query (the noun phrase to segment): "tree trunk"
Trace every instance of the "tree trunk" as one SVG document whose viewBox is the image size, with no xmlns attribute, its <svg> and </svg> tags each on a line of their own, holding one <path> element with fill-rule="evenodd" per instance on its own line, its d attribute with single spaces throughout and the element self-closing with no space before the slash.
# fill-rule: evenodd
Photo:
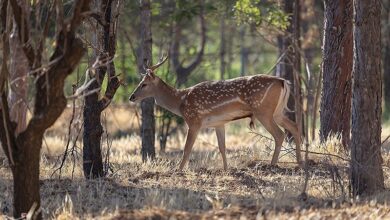
<svg viewBox="0 0 390 220">
<path fill-rule="evenodd" d="M 354 19 L 355 23 L 354 32 L 354 37 L 353 88 L 352 111 L 351 165 L 352 173 L 351 179 L 353 195 L 369 195 L 376 191 L 384 189 L 384 180 L 382 167 L 381 144 L 381 112 L 382 114 L 381 101 L 382 97 L 381 90 L 382 86 L 381 75 L 381 32 L 380 20 L 381 8 L 381 0 L 375 0 L 367 1 L 363 0 L 354 0 Z"/>
<path fill-rule="evenodd" d="M 294 69 L 293 67 L 294 63 L 294 59 L 293 36 L 293 15 L 294 1 L 290 0 L 284 0 L 284 12 L 289 15 L 289 24 L 286 30 L 285 36 L 283 36 L 282 41 L 282 50 L 286 53 L 283 59 L 281 59 L 281 64 L 280 70 L 282 71 L 280 77 L 286 79 L 292 83 L 291 87 L 291 91 L 295 91 L 294 78 Z M 294 95 L 291 95 L 288 101 L 287 105 L 289 109 L 294 110 L 295 108 Z M 287 114 L 289 118 L 293 121 L 295 121 L 295 112 L 288 112 Z"/>
<path fill-rule="evenodd" d="M 12 33 L 9 40 L 10 50 L 10 95 L 9 93 L 10 99 L 10 112 L 11 120 L 17 122 L 17 127 L 15 132 L 19 133 L 25 129 L 27 124 L 27 118 L 26 120 L 27 112 L 27 91 L 28 87 L 27 82 L 27 74 L 29 70 L 29 65 L 28 61 L 20 44 L 18 33 L 16 24 L 14 25 Z"/>
<path fill-rule="evenodd" d="M 384 21 L 385 19 L 384 26 L 384 33 L 383 38 L 384 36 L 384 53 L 383 62 L 384 66 L 383 70 L 384 78 L 384 93 L 385 113 L 386 119 L 390 119 L 390 36 L 390 14 L 389 12 L 390 4 L 388 0 L 384 5 L 387 8 L 383 10 L 385 16 Z"/>
<path fill-rule="evenodd" d="M 222 81 L 225 77 L 226 67 L 226 61 L 225 57 L 226 53 L 226 30 L 225 32 L 226 26 L 225 21 L 226 17 L 226 13 L 224 13 L 222 17 L 221 15 L 220 26 L 220 78 Z"/>
<path fill-rule="evenodd" d="M 182 34 L 181 36 L 182 30 L 182 24 L 177 20 L 174 27 L 173 40 L 171 48 L 171 62 L 177 77 L 177 86 L 179 87 L 187 82 L 189 76 L 196 68 L 201 62 L 203 57 L 206 41 L 206 24 L 204 16 L 203 1 L 200 1 L 199 6 L 201 7 L 199 15 L 200 22 L 201 36 L 201 43 L 200 48 L 195 58 L 191 63 L 184 67 L 182 63 L 179 59 L 180 55 L 180 49 Z"/>
<path fill-rule="evenodd" d="M 23 213 L 28 213 L 31 208 L 35 206 L 34 212 L 40 209 L 39 183 L 39 162 L 42 139 L 46 129 L 53 125 L 56 120 L 61 114 L 66 106 L 66 99 L 64 93 L 64 82 L 66 77 L 71 74 L 84 54 L 83 42 L 75 36 L 75 30 L 80 24 L 82 20 L 81 15 L 89 10 L 89 1 L 76 1 L 74 5 L 77 5 L 77 10 L 73 10 L 73 14 L 67 27 L 57 27 L 60 31 L 56 37 L 55 47 L 49 60 L 52 64 L 47 67 L 46 71 L 36 73 L 35 88 L 34 111 L 26 129 L 17 135 L 15 131 L 17 124 L 12 122 L 10 117 L 9 104 L 7 100 L 7 93 L 3 88 L 0 92 L 1 94 L 0 119 L 0 140 L 4 151 L 10 163 L 14 180 L 14 218 L 20 218 Z M 13 12 L 14 19 L 19 31 L 19 40 L 28 60 L 29 68 L 38 63 L 40 58 L 36 56 L 30 36 L 29 25 L 27 26 L 28 18 L 17 1 L 9 1 Z M 8 1 L 1 1 L 1 31 L 8 29 L 4 26 L 5 9 Z M 43 214 L 35 212 L 32 218 L 41 219 Z M 8 74 L 3 66 L 0 75 Z M 7 38 L 3 33 L 3 42 Z M 37 69 L 42 69 L 42 66 L 36 66 Z M 7 62 L 3 60 L 3 65 Z M 3 56 L 4 59 L 9 57 Z"/>
<path fill-rule="evenodd" d="M 83 114 L 84 121 L 83 144 L 83 169 L 84 175 L 87 179 L 92 178 L 98 178 L 104 176 L 103 169 L 103 165 L 101 147 L 101 139 L 103 132 L 103 128 L 101 124 L 101 110 L 99 104 L 98 106 L 99 100 L 98 93 L 94 93 L 85 97 L 85 100 Z M 101 86 L 101 82 L 95 81 L 88 87 L 89 91 L 97 89 Z"/>
<path fill-rule="evenodd" d="M 245 42 L 246 26 L 243 24 L 240 29 L 240 38 L 241 44 L 240 55 L 241 65 L 240 72 L 240 76 L 245 76 L 246 74 L 246 70 L 249 52 L 247 46 L 246 48 Z"/>
<path fill-rule="evenodd" d="M 87 179 L 92 178 L 98 178 L 104 176 L 101 146 L 101 140 L 103 132 L 103 128 L 101 124 L 101 113 L 110 103 L 119 85 L 119 81 L 115 73 L 115 68 L 114 63 L 112 60 L 115 55 L 116 50 L 115 46 L 116 40 L 116 24 L 115 24 L 117 17 L 113 12 L 112 6 L 115 5 L 113 0 L 105 1 L 99 1 L 95 0 L 95 8 L 100 8 L 101 13 L 104 17 L 105 27 L 98 23 L 97 22 L 95 38 L 97 42 L 98 51 L 94 51 L 94 57 L 100 61 L 99 67 L 91 66 L 97 70 L 88 72 L 91 79 L 95 77 L 95 81 L 88 87 L 87 91 L 100 90 L 85 97 L 85 102 L 83 115 L 84 119 L 83 148 L 83 167 L 84 175 Z M 104 96 L 105 97 L 99 98 L 102 82 L 107 73 L 108 82 Z"/>
<path fill-rule="evenodd" d="M 142 142 L 142 146 L 141 150 L 143 162 L 149 158 L 150 159 L 155 159 L 155 129 L 154 106 L 154 98 L 148 98 L 141 101 L 142 119 L 141 132 Z M 151 20 L 151 5 L 150 0 L 140 0 L 141 14 L 141 25 L 140 29 L 141 33 L 141 55 L 138 60 L 138 67 L 139 71 L 143 73 L 145 72 L 144 65 L 146 63 L 152 63 L 152 43 Z"/>
<path fill-rule="evenodd" d="M 20 144 L 18 148 L 23 150 L 19 152 L 19 156 L 15 158 L 15 165 L 12 170 L 13 175 L 14 193 L 14 205 L 15 203 L 14 217 L 20 217 L 22 213 L 26 213 L 35 205 L 35 212 L 40 205 L 39 174 L 40 152 L 42 141 L 43 135 L 37 135 L 39 136 L 25 137 L 21 138 Z M 38 218 L 42 218 L 42 213 L 40 212 L 32 219 Z"/>
<path fill-rule="evenodd" d="M 293 48 L 294 82 L 294 89 L 295 115 L 295 120 L 298 126 L 299 132 L 301 135 L 305 136 L 306 134 L 304 119 L 303 115 L 303 102 L 301 86 L 301 57 L 300 53 L 301 49 L 300 36 L 300 5 L 299 0 L 294 0 L 293 27 Z"/>
<path fill-rule="evenodd" d="M 353 11 L 352 4 L 352 0 L 327 0 L 325 3 L 325 21 L 323 49 L 323 63 L 322 67 L 323 75 L 323 83 L 320 121 L 321 119 L 320 137 L 322 141 L 326 141 L 330 135 L 337 135 L 342 137 L 342 142 L 345 149 L 349 144 L 350 140 L 351 94 L 353 49 L 352 22 Z"/>
</svg>

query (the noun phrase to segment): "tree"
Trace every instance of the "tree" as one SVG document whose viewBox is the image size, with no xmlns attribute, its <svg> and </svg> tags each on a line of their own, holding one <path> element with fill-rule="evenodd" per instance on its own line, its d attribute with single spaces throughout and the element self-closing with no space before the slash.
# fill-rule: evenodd
<svg viewBox="0 0 390 220">
<path fill-rule="evenodd" d="M 17 122 L 16 133 L 19 133 L 25 129 L 27 124 L 27 86 L 27 74 L 29 71 L 28 61 L 24 53 L 20 43 L 17 26 L 14 21 L 13 29 L 11 35 L 9 39 L 10 53 L 10 70 L 9 68 L 10 76 L 10 95 L 9 93 L 10 114 L 11 120 Z"/>
<path fill-rule="evenodd" d="M 383 60 L 384 84 L 384 94 L 385 110 L 387 113 L 386 119 L 390 119 L 390 36 L 390 12 L 389 14 L 390 6 L 390 1 L 386 1 L 382 4 L 384 4 L 384 27 L 383 33 L 384 43 L 384 55 Z"/>
<path fill-rule="evenodd" d="M 143 162 L 149 158 L 154 159 L 155 157 L 155 129 L 154 106 L 154 98 L 148 98 L 141 101 L 142 121 L 141 130 L 142 142 L 142 146 L 141 150 Z M 145 65 L 152 63 L 152 47 L 153 39 L 152 41 L 151 20 L 151 5 L 150 0 L 141 0 L 140 3 L 141 12 L 140 10 L 141 23 L 140 28 L 141 36 L 140 53 L 137 60 L 138 62 L 138 68 L 141 73 L 145 73 Z"/>
<path fill-rule="evenodd" d="M 72 14 L 66 22 L 60 19 L 56 25 L 57 33 L 55 37 L 55 46 L 49 60 L 50 65 L 47 65 L 43 68 L 41 56 L 44 41 L 47 36 L 47 32 L 43 31 L 42 36 L 33 36 L 41 39 L 36 42 L 30 36 L 30 28 L 32 24 L 27 15 L 26 8 L 20 6 L 16 0 L 2 1 L 0 6 L 1 16 L 1 34 L 3 37 L 2 42 L 4 47 L 8 47 L 3 52 L 4 57 L 2 65 L 0 88 L 1 97 L 0 114 L 0 138 L 1 144 L 11 167 L 13 179 L 14 193 L 14 218 L 20 218 L 23 213 L 27 213 L 30 209 L 35 210 L 39 210 L 40 205 L 39 184 L 39 173 L 40 151 L 44 134 L 47 128 L 51 126 L 61 114 L 66 106 L 67 101 L 64 92 L 64 83 L 65 79 L 77 66 L 85 51 L 82 41 L 76 35 L 76 29 L 82 21 L 85 13 L 89 10 L 89 1 L 85 0 L 79 0 L 74 2 Z M 31 118 L 26 128 L 18 134 L 15 132 L 17 124 L 11 120 L 6 86 L 8 74 L 6 64 L 9 58 L 6 53 L 9 48 L 7 34 L 10 23 L 7 23 L 7 13 L 8 1 L 12 10 L 13 16 L 18 29 L 19 38 L 24 52 L 28 60 L 29 69 L 34 69 L 35 95 L 34 110 Z M 42 215 L 38 212 L 33 218 L 41 219 Z M 30 7 L 40 6 L 34 5 Z M 63 8 L 61 4 L 59 8 Z"/>
<path fill-rule="evenodd" d="M 302 124 L 301 92 L 299 75 L 300 73 L 300 65 L 301 65 L 299 52 L 300 48 L 300 34 L 299 1 L 284 0 L 284 12 L 288 17 L 288 25 L 286 29 L 283 37 L 279 36 L 278 39 L 278 43 L 280 54 L 285 54 L 282 58 L 280 63 L 277 65 L 276 75 L 280 77 L 284 78 L 288 80 L 292 83 L 291 90 L 295 94 L 289 97 L 288 104 L 288 109 L 295 109 L 295 113 L 291 112 L 287 114 L 290 119 L 297 122 L 297 124 Z M 299 126 L 300 134 L 303 127 Z"/>
<path fill-rule="evenodd" d="M 351 150 L 351 166 L 352 172 L 351 179 L 353 195 L 358 195 L 369 194 L 375 191 L 384 189 L 384 180 L 382 168 L 381 143 L 381 115 L 382 111 L 381 104 L 382 97 L 381 62 L 381 41 L 380 24 L 381 4 L 381 0 L 373 0 L 369 1 L 361 0 L 354 0 L 354 34 L 353 87 L 352 112 L 352 127 Z"/>
<path fill-rule="evenodd" d="M 206 43 L 206 25 L 204 15 L 204 4 L 202 0 L 200 3 L 194 5 L 188 4 L 184 2 L 183 4 L 190 5 L 184 7 L 191 7 L 190 11 L 199 10 L 198 14 L 199 14 L 200 25 L 201 33 L 200 32 L 201 38 L 201 43 L 200 48 L 195 58 L 191 63 L 186 66 L 184 66 L 182 61 L 180 61 L 180 49 L 182 37 L 183 22 L 187 19 L 184 18 L 193 15 L 182 15 L 177 18 L 174 27 L 171 51 L 171 59 L 173 68 L 176 74 L 177 80 L 177 85 L 180 86 L 187 82 L 189 76 L 196 68 L 201 62 L 203 57 Z M 187 11 L 182 13 L 188 13 Z"/>
<path fill-rule="evenodd" d="M 112 0 L 107 1 L 95 1 L 95 8 L 99 8 L 99 13 L 95 17 L 97 21 L 96 23 L 96 31 L 93 38 L 96 39 L 94 51 L 96 61 L 89 72 L 89 78 L 95 80 L 87 87 L 86 92 L 96 91 L 85 97 L 85 102 L 83 114 L 84 120 L 83 147 L 83 166 L 84 176 L 87 178 L 96 178 L 104 176 L 101 148 L 101 140 L 103 132 L 103 128 L 101 122 L 101 114 L 103 110 L 107 108 L 120 84 L 119 80 L 115 73 L 115 65 L 113 60 L 116 52 L 116 25 L 118 17 L 114 11 L 113 6 L 119 6 L 119 2 Z M 107 74 L 107 83 L 103 97 L 99 97 L 103 81 L 103 80 Z"/>
<path fill-rule="evenodd" d="M 345 148 L 349 145 L 350 140 L 351 100 L 351 93 L 353 49 L 352 22 L 353 11 L 352 4 L 352 0 L 327 0 L 325 3 L 325 20 L 323 50 L 323 63 L 322 68 L 323 76 L 323 80 L 320 122 L 321 120 L 320 135 L 321 141 L 326 141 L 330 135 L 338 135 L 342 137 L 342 143 Z"/>
</svg>

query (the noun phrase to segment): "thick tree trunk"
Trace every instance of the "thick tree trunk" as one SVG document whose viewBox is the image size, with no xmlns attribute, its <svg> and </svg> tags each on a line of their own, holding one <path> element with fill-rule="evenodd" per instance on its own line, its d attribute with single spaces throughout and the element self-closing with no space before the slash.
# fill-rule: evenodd
<svg viewBox="0 0 390 220">
<path fill-rule="evenodd" d="M 142 117 L 141 133 L 142 139 L 142 146 L 141 150 L 143 162 L 149 158 L 150 159 L 155 159 L 155 129 L 154 106 L 154 98 L 148 98 L 141 101 Z M 138 60 L 138 68 L 140 72 L 145 72 L 144 65 L 146 63 L 152 63 L 152 43 L 151 20 L 151 5 L 150 0 L 140 0 L 141 12 L 141 55 Z"/>
<path fill-rule="evenodd" d="M 22 213 L 27 213 L 35 205 L 35 212 L 39 206 L 40 207 L 39 175 L 40 151 L 41 148 L 43 135 L 37 135 L 39 136 L 25 137 L 20 139 L 22 139 L 19 146 L 16 146 L 20 149 L 23 149 L 15 159 L 15 165 L 12 170 L 13 175 L 14 193 L 14 202 L 15 206 L 14 215 L 15 218 L 20 217 Z M 38 218 L 42 218 L 42 213 L 40 212 L 32 219 Z"/>
<path fill-rule="evenodd" d="M 323 83 L 321 107 L 321 114 L 320 118 L 321 122 L 320 135 L 321 141 L 326 141 L 330 135 L 338 135 L 342 137 L 342 143 L 345 148 L 349 145 L 350 139 L 351 98 L 353 49 L 352 24 L 353 9 L 352 6 L 352 0 L 327 0 L 325 3 L 325 21 L 323 49 L 323 63 L 322 67 L 323 75 Z"/>
<path fill-rule="evenodd" d="M 354 31 L 354 35 L 353 88 L 352 113 L 351 164 L 352 174 L 351 179 L 353 195 L 371 194 L 372 192 L 384 189 L 384 180 L 382 167 L 381 144 L 381 116 L 382 110 L 381 105 L 382 95 L 381 90 L 382 86 L 381 75 L 381 32 L 380 20 L 381 8 L 381 0 L 375 0 L 367 1 L 363 0 L 354 0 L 354 18 L 355 24 Z"/>
<path fill-rule="evenodd" d="M 81 15 L 89 10 L 89 1 L 76 1 L 77 9 L 73 10 L 73 14 L 67 27 L 57 27 L 60 31 L 56 37 L 56 46 L 49 60 L 53 64 L 48 66 L 45 72 L 38 72 L 35 81 L 35 88 L 34 111 L 26 129 L 19 134 L 15 132 L 17 125 L 11 121 L 10 112 L 8 106 L 6 90 L 0 90 L 1 95 L 0 118 L 0 140 L 4 151 L 10 163 L 14 180 L 14 217 L 19 218 L 30 210 L 35 205 L 35 211 L 40 209 L 39 182 L 39 166 L 40 152 L 43 136 L 46 129 L 53 125 L 56 120 L 61 114 L 66 106 L 66 99 L 64 95 L 64 82 L 66 77 L 71 74 L 84 54 L 83 42 L 75 36 L 75 30 L 82 21 Z M 23 49 L 29 62 L 29 68 L 41 61 L 36 57 L 30 38 L 29 25 L 27 25 L 28 18 L 17 1 L 9 1 L 12 9 L 15 21 L 19 31 L 19 39 L 22 44 Z M 5 30 L 4 19 L 8 1 L 1 1 L 1 16 L 2 20 L 0 30 Z M 42 214 L 34 212 L 36 215 L 31 217 L 38 219 L 42 219 Z M 7 74 L 6 69 L 3 65 L 2 71 L 0 75 Z M 3 34 L 3 42 L 6 37 Z M 36 69 L 41 69 L 39 65 Z"/>
</svg>

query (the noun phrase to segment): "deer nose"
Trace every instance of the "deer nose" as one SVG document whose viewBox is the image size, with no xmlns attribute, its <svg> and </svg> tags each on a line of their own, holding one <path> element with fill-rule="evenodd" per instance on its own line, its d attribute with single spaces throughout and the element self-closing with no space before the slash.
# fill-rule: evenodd
<svg viewBox="0 0 390 220">
<path fill-rule="evenodd" d="M 135 98 L 134 94 L 132 94 L 129 99 L 129 100 L 133 102 L 135 99 Z"/>
</svg>

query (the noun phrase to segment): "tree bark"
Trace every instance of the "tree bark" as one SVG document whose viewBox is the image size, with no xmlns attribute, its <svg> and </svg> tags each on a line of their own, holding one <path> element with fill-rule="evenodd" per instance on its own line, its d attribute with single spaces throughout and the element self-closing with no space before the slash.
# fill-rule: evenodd
<svg viewBox="0 0 390 220">
<path fill-rule="evenodd" d="M 142 142 L 142 146 L 141 150 L 142 158 L 144 162 L 148 159 L 155 159 L 155 129 L 154 106 L 154 98 L 148 98 L 141 101 L 142 119 L 141 132 Z M 143 73 L 145 72 L 144 65 L 147 63 L 152 63 L 152 44 L 151 19 L 151 4 L 150 0 L 140 0 L 141 14 L 141 25 L 140 29 L 141 33 L 141 49 L 140 54 L 138 61 L 138 67 L 139 71 Z"/>
<path fill-rule="evenodd" d="M 322 67 L 323 75 L 323 84 L 321 104 L 321 109 L 320 122 L 321 120 L 320 135 L 321 141 L 326 141 L 330 135 L 336 135 L 341 136 L 344 148 L 348 147 L 350 140 L 351 100 L 352 68 L 353 54 L 352 17 L 353 15 L 352 0 L 325 0 L 325 21 L 323 49 L 323 63 Z"/>
<path fill-rule="evenodd" d="M 381 105 L 382 95 L 381 91 L 382 87 L 381 72 L 381 31 L 380 21 L 381 7 L 381 0 L 375 0 L 368 1 L 362 0 L 354 0 L 354 22 L 355 20 L 354 34 L 353 85 L 352 114 L 351 163 L 352 174 L 351 179 L 353 195 L 369 195 L 376 191 L 384 189 L 384 180 L 382 167 L 381 144 L 381 116 L 382 110 Z"/>
<path fill-rule="evenodd" d="M 79 25 L 82 19 L 81 14 L 89 10 L 89 1 L 76 1 L 73 14 L 69 21 L 67 28 L 61 28 L 56 40 L 56 46 L 49 60 L 52 64 L 43 72 L 38 72 L 35 82 L 35 94 L 34 111 L 26 129 L 19 134 L 15 132 L 17 124 L 11 121 L 7 98 L 6 90 L 0 91 L 1 95 L 0 118 L 0 140 L 4 151 L 10 163 L 14 182 L 14 218 L 20 218 L 23 213 L 28 213 L 31 208 L 35 206 L 33 219 L 42 219 L 42 212 L 36 212 L 40 207 L 39 182 L 39 169 L 40 151 L 45 130 L 51 126 L 61 114 L 66 106 L 66 99 L 64 95 L 64 80 L 74 70 L 84 53 L 82 41 L 75 36 L 75 30 Z M 18 30 L 27 24 L 22 22 L 22 17 L 26 18 L 16 1 L 10 1 L 10 2 Z M 29 42 L 24 45 L 24 52 L 34 51 L 33 48 L 27 47 L 30 44 L 28 28 L 24 27 L 27 32 L 19 36 L 21 42 Z M 29 61 L 29 69 L 35 62 L 35 55 L 30 56 L 26 56 Z M 4 10 L 7 1 L 3 1 L 0 5 Z M 5 74 L 5 70 L 3 67 L 1 75 Z M 2 19 L 4 14 L 2 9 Z M 4 26 L 0 28 L 4 31 Z"/>
<path fill-rule="evenodd" d="M 290 0 L 284 0 L 284 12 L 289 15 L 288 19 L 289 23 L 285 32 L 285 35 L 280 38 L 282 39 L 277 42 L 281 44 L 281 48 L 285 55 L 279 64 L 277 68 L 278 70 L 276 74 L 282 74 L 277 76 L 284 78 L 293 84 L 291 86 L 291 91 L 295 91 L 294 80 L 294 67 L 293 69 L 294 61 L 293 33 L 294 29 L 293 25 L 294 1 Z M 288 108 L 292 110 L 295 109 L 294 95 L 291 95 L 289 99 L 287 104 Z M 289 118 L 293 121 L 295 121 L 295 112 L 288 112 L 287 114 Z"/>
<path fill-rule="evenodd" d="M 27 124 L 27 118 L 26 120 L 27 112 L 27 91 L 28 87 L 27 82 L 27 74 L 29 70 L 29 65 L 28 60 L 25 55 L 22 47 L 20 42 L 16 24 L 15 24 L 9 40 L 10 48 L 10 92 L 9 97 L 11 120 L 17 122 L 16 132 L 19 133 L 25 129 Z"/>
<path fill-rule="evenodd" d="M 386 119 L 390 119 L 390 36 L 390 15 L 389 11 L 390 9 L 390 5 L 389 1 L 385 1 L 384 6 L 385 6 L 384 13 L 385 16 L 384 21 L 385 19 L 384 25 L 385 23 L 383 34 L 384 32 L 384 53 L 383 62 L 384 68 L 383 66 L 384 82 L 384 97 L 385 109 L 386 115 L 385 113 Z"/>
<path fill-rule="evenodd" d="M 103 128 L 101 124 L 101 113 L 110 103 L 119 85 L 119 81 L 115 73 L 115 68 L 114 63 L 112 60 L 115 55 L 116 50 L 115 46 L 116 42 L 116 17 L 113 12 L 113 6 L 116 1 L 112 0 L 107 1 L 95 1 L 95 8 L 99 8 L 104 20 L 104 25 L 96 23 L 96 34 L 95 38 L 99 49 L 95 53 L 95 58 L 99 59 L 100 63 L 98 67 L 92 66 L 92 68 L 96 68 L 96 71 L 89 71 L 89 75 L 90 79 L 95 78 L 95 81 L 88 87 L 87 91 L 100 90 L 85 97 L 85 102 L 83 114 L 84 120 L 83 147 L 83 167 L 84 175 L 87 179 L 103 177 L 105 174 L 103 170 L 103 164 L 101 148 L 101 140 L 103 132 Z M 102 86 L 102 82 L 106 74 L 108 75 L 108 82 L 104 97 L 100 98 L 100 91 Z"/>
</svg>

